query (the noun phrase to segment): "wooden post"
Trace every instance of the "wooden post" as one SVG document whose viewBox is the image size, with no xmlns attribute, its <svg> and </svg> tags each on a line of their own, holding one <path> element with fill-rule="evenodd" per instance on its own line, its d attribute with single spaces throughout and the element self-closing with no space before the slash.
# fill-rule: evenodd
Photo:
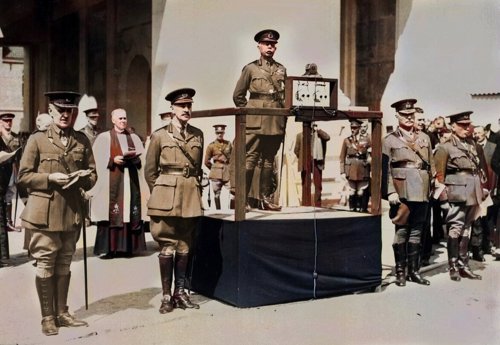
<svg viewBox="0 0 500 345">
<path fill-rule="evenodd" d="M 302 141 L 302 161 L 303 165 L 302 170 L 304 171 L 305 177 L 302 184 L 302 206 L 312 206 L 311 189 L 311 172 L 312 168 L 311 141 L 311 122 L 303 122 Z"/>
<path fill-rule="evenodd" d="M 381 209 L 381 191 L 382 169 L 382 124 L 380 118 L 376 118 L 371 120 L 372 126 L 372 147 L 371 158 L 372 156 L 371 165 L 371 213 L 374 215 L 380 215 L 382 210 Z"/>
<path fill-rule="evenodd" d="M 246 194 L 246 144 L 246 113 L 241 114 L 241 113 L 235 116 L 235 144 L 233 149 L 235 150 L 235 190 L 235 221 L 241 221 L 245 220 Z"/>
</svg>

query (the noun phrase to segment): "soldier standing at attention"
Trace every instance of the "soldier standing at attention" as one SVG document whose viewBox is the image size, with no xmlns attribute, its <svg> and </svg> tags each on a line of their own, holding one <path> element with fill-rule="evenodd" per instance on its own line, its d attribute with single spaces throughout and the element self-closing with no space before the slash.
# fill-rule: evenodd
<svg viewBox="0 0 500 345">
<path fill-rule="evenodd" d="M 478 215 L 480 205 L 487 195 L 482 186 L 487 183 L 486 166 L 483 152 L 478 150 L 474 142 L 470 137 L 468 129 L 471 123 L 470 116 L 473 111 L 468 111 L 449 116 L 452 132 L 447 141 L 438 145 L 434 157 L 436 165 L 436 179 L 438 183 L 446 185 L 439 197 L 439 201 L 447 203 L 449 208 L 445 218 L 448 234 L 448 240 L 447 244 L 450 279 L 458 282 L 462 277 L 472 279 L 481 279 L 480 275 L 473 273 L 468 264 L 469 258 L 468 247 L 472 223 Z"/>
<path fill-rule="evenodd" d="M 205 156 L 205 165 L 210 169 L 209 178 L 211 182 L 214 194 L 214 199 L 217 211 L 221 209 L 220 198 L 222 187 L 229 182 L 229 167 L 232 148 L 232 143 L 224 139 L 226 125 L 214 125 L 214 126 L 217 139 L 208 145 Z"/>
<path fill-rule="evenodd" d="M 406 279 L 424 285 L 430 285 L 429 281 L 421 277 L 419 270 L 419 260 L 421 237 L 428 210 L 431 182 L 431 178 L 435 170 L 430 139 L 427 135 L 421 132 L 416 133 L 414 129 L 415 110 L 414 106 L 416 99 L 405 99 L 392 104 L 391 107 L 395 108 L 399 125 L 397 129 L 384 138 L 382 147 L 383 159 L 383 171 L 387 171 L 387 185 L 383 187 L 388 200 L 392 207 L 403 207 L 409 209 L 409 216 L 406 221 L 397 222 L 393 219 L 396 231 L 393 244 L 396 266 L 396 286 L 406 286 Z M 405 276 L 405 269 L 408 262 L 408 274 Z"/>
<path fill-rule="evenodd" d="M 201 186 L 203 145 L 203 134 L 201 130 L 188 124 L 191 117 L 193 98 L 196 90 L 189 88 L 184 88 L 170 92 L 165 98 L 170 101 L 173 114 L 171 122 L 153 133 L 148 147 L 144 172 L 146 181 L 151 191 L 151 195 L 148 204 L 148 214 L 150 218 L 150 230 L 151 234 L 160 247 L 159 262 L 163 296 L 159 312 L 163 314 L 170 312 L 175 308 L 199 308 L 198 304 L 192 303 L 185 289 L 186 276 L 190 250 L 194 234 L 199 218 L 202 214 Z M 172 277 L 173 270 L 175 270 L 174 295 L 171 294 Z"/>
<path fill-rule="evenodd" d="M 79 131 L 85 134 L 91 143 L 93 144 L 98 134 L 98 122 L 100 115 L 98 109 L 97 103 L 94 97 L 89 97 L 88 101 L 83 105 L 82 110 L 85 113 L 87 121 L 87 125 Z"/>
<path fill-rule="evenodd" d="M 76 100 L 80 95 L 73 92 L 49 92 L 45 94 L 49 99 L 49 113 L 53 118 L 53 124 L 45 131 L 36 132 L 30 136 L 20 162 L 19 184 L 30 191 L 26 206 L 21 215 L 23 227 L 32 232 L 29 250 L 36 262 L 36 288 L 40 302 L 42 317 L 42 332 L 47 335 L 58 335 L 58 327 L 68 327 L 87 326 L 86 322 L 77 320 L 68 312 L 67 299 L 70 280 L 70 267 L 82 226 L 84 201 L 80 191 L 88 191 L 95 183 L 97 178 L 92 148 L 85 134 L 72 130 L 72 121 L 77 109 Z M 74 183 L 66 187 L 70 181 Z"/>
<path fill-rule="evenodd" d="M 17 173 L 19 165 L 19 160 L 22 152 L 18 152 L 15 156 L 6 163 L 10 165 L 11 174 L 8 176 L 9 180 L 4 199 L 2 200 L 4 204 L 4 213 L 6 220 L 6 226 L 9 231 L 21 231 L 21 228 L 16 228 L 15 223 L 16 219 L 12 219 L 12 205 L 18 195 L 17 188 Z M 15 115 L 11 113 L 5 113 L 0 115 L 0 135 L 3 142 L 7 148 L 7 152 L 13 152 L 22 146 L 21 137 L 19 134 L 12 131 L 13 122 Z M 26 191 L 21 190 L 21 196 L 26 198 Z"/>
<path fill-rule="evenodd" d="M 280 36 L 278 32 L 270 29 L 259 31 L 253 39 L 258 43 L 260 58 L 250 63 L 244 67 L 233 93 L 233 101 L 237 107 L 284 108 L 284 84 L 286 77 L 286 71 L 285 67 L 273 59 L 276 49 L 276 45 Z M 282 116 L 256 115 L 247 115 L 246 134 L 246 195 L 248 199 L 255 168 L 260 158 L 262 159 L 262 168 L 260 176 L 260 198 L 259 207 L 264 210 L 280 211 L 281 207 L 272 202 L 271 197 L 273 187 L 272 182 L 275 157 L 284 138 L 286 123 L 286 118 Z M 251 93 L 247 101 L 247 92 Z"/>
<path fill-rule="evenodd" d="M 347 181 L 349 189 L 349 207 L 351 211 L 362 211 L 366 212 L 363 201 L 363 196 L 369 185 L 370 174 L 369 153 L 371 145 L 371 139 L 367 136 L 360 136 L 360 128 L 363 121 L 356 119 L 350 120 L 351 136 L 344 139 L 341 150 L 340 157 L 340 171 L 342 178 Z M 369 205 L 367 201 L 366 206 Z"/>
</svg>

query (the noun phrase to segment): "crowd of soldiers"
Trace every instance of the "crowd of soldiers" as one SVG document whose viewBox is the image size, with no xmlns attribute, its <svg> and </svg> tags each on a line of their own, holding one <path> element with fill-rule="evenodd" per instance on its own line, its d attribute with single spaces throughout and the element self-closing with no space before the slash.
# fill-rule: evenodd
<svg viewBox="0 0 500 345">
<path fill-rule="evenodd" d="M 9 258 L 8 231 L 17 231 L 12 215 L 12 200 L 20 198 L 26 204 L 20 218 L 27 235 L 26 248 L 35 260 L 35 283 L 42 315 L 42 332 L 46 335 L 57 335 L 59 327 L 78 327 L 88 325 L 69 313 L 67 302 L 71 273 L 70 267 L 82 226 L 93 220 L 98 225 L 94 254 L 106 254 L 101 258 L 113 258 L 121 252 L 127 256 L 144 249 L 144 223 L 147 218 L 152 237 L 159 245 L 159 266 L 162 289 L 160 313 L 170 313 L 176 308 L 200 308 L 192 302 L 186 288 L 189 258 L 195 230 L 203 210 L 202 197 L 203 163 L 208 168 L 216 209 L 221 209 L 220 190 L 235 180 L 231 163 L 235 153 L 231 142 L 224 138 L 226 125 L 214 125 L 216 139 L 207 146 L 204 161 L 204 136 L 201 130 L 189 124 L 195 89 L 181 88 L 168 93 L 165 99 L 170 102 L 171 112 L 159 114 L 165 122 L 147 140 L 146 144 L 128 127 L 126 110 L 118 108 L 111 113 L 113 129 L 99 134 L 98 126 L 99 112 L 95 102 L 83 108 L 88 124 L 78 132 L 73 129 L 80 94 L 73 92 L 47 92 L 48 112 L 36 117 L 37 130 L 24 142 L 11 131 L 14 114 L 0 114 L 0 193 L 0 260 Z M 444 117 L 440 117 L 427 127 L 414 98 L 393 103 L 399 127 L 383 139 L 383 162 L 385 181 L 383 193 L 391 205 L 390 217 L 397 228 L 393 245 L 396 263 L 396 285 L 404 286 L 407 280 L 426 285 L 431 283 L 419 274 L 420 267 L 428 263 L 433 241 L 448 238 L 449 275 L 455 282 L 462 278 L 481 279 L 468 266 L 470 247 L 475 260 L 482 260 L 484 255 L 492 253 L 492 241 L 498 213 L 497 176 L 500 172 L 500 150 L 495 147 L 495 135 L 485 127 L 471 127 L 470 111 L 448 116 L 451 128 L 447 127 Z M 269 211 L 280 211 L 281 207 L 274 201 L 276 165 L 275 158 L 284 138 L 286 117 L 262 115 L 247 115 L 245 171 L 247 210 L 255 207 Z M 284 83 L 287 69 L 273 58 L 279 37 L 277 30 L 265 29 L 254 36 L 260 57 L 244 67 L 232 95 L 237 107 L 284 108 Z M 368 211 L 371 161 L 371 141 L 367 123 L 353 118 L 350 122 L 351 134 L 343 140 L 340 158 L 340 173 L 346 184 L 350 211 Z M 315 187 L 314 206 L 321 206 L 322 172 L 325 167 L 326 143 L 331 137 L 312 122 L 311 169 Z M 299 133 L 294 151 L 301 159 L 303 147 Z M 319 76 L 316 64 L 307 64 L 307 75 Z M 434 237 L 430 236 L 430 208 L 433 212 Z M 481 206 L 489 197 L 494 199 L 481 214 Z M 304 163 L 300 162 L 299 169 L 304 182 Z M 250 201 L 252 195 L 257 201 L 254 205 Z"/>
<path fill-rule="evenodd" d="M 493 245 L 498 246 L 498 231 L 495 232 L 499 209 L 497 176 L 500 172 L 500 149 L 496 148 L 496 135 L 490 132 L 487 126 L 473 126 L 470 117 L 473 111 L 467 111 L 447 116 L 449 124 L 447 125 L 444 117 L 439 117 L 430 123 L 426 123 L 423 117 L 423 109 L 415 106 L 417 99 L 404 99 L 393 104 L 398 122 L 398 127 L 384 138 L 382 150 L 383 154 L 383 194 L 391 205 L 390 215 L 396 230 L 393 245 L 395 261 L 396 285 L 405 286 L 407 280 L 426 285 L 431 283 L 420 275 L 419 270 L 421 266 L 428 265 L 432 250 L 432 242 L 437 243 L 446 238 L 450 280 L 459 281 L 463 278 L 480 279 L 482 277 L 472 271 L 469 264 L 471 251 L 473 260 L 484 261 L 484 254 L 494 254 Z M 431 237 L 431 218 L 434 231 Z"/>
</svg>

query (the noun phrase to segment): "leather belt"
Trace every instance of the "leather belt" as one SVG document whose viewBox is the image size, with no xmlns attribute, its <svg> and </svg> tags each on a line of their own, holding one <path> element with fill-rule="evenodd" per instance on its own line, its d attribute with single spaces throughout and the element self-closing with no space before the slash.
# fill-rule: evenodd
<svg viewBox="0 0 500 345">
<path fill-rule="evenodd" d="M 275 93 L 271 94 L 255 93 L 251 93 L 250 95 L 250 99 L 257 99 L 262 100 L 275 101 L 276 99 L 276 95 Z"/>
<path fill-rule="evenodd" d="M 161 172 L 161 174 L 167 175 L 182 176 L 187 178 L 190 177 L 197 177 L 200 175 L 198 169 L 195 169 L 188 166 L 184 166 L 186 167 L 162 167 Z"/>
<path fill-rule="evenodd" d="M 347 155 L 347 158 L 352 158 L 365 159 L 367 158 L 366 154 L 357 154 L 355 155 Z"/>
<path fill-rule="evenodd" d="M 423 170 L 427 170 L 427 166 L 426 168 L 421 162 L 418 163 L 414 162 L 402 161 L 400 162 L 395 162 L 391 163 L 391 167 L 394 168 L 406 168 Z"/>
<path fill-rule="evenodd" d="M 476 169 L 446 169 L 446 174 L 449 175 L 459 174 L 472 175 L 476 175 L 478 174 L 478 170 Z"/>
</svg>

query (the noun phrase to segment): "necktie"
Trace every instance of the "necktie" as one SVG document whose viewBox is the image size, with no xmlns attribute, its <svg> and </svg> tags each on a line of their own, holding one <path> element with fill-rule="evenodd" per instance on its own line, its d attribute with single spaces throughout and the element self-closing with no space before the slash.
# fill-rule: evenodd
<svg viewBox="0 0 500 345">
<path fill-rule="evenodd" d="M 60 140 L 63 145 L 66 146 L 67 146 L 68 142 L 68 138 L 63 134 L 61 134 Z"/>
<path fill-rule="evenodd" d="M 185 127 L 182 127 L 180 131 L 180 133 L 183 139 L 185 139 L 186 135 L 185 137 Z"/>
</svg>

